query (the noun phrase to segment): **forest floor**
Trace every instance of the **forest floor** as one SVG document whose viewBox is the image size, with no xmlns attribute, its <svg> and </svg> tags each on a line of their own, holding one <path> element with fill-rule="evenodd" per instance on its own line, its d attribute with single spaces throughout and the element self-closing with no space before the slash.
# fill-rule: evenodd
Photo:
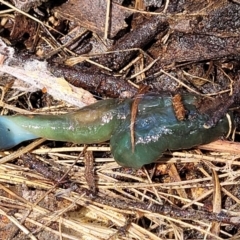
<svg viewBox="0 0 240 240">
<path fill-rule="evenodd" d="M 1 93 L 0 105 L 1 115 L 28 114 L 34 113 L 49 114 L 60 114 L 73 111 L 102 99 L 113 98 L 133 98 L 143 90 L 156 93 L 168 92 L 174 95 L 189 92 L 212 99 L 216 110 L 212 114 L 212 118 L 220 118 L 228 112 L 234 113 L 235 128 L 227 138 L 188 150 L 168 151 L 155 163 L 136 170 L 119 166 L 113 159 L 108 142 L 88 146 L 42 139 L 25 142 L 11 149 L 0 151 L 0 239 L 142 239 L 169 239 L 240 239 L 240 175 L 239 110 L 240 96 L 239 92 L 240 72 L 240 4 L 238 0 L 226 1 L 202 0 L 180 1 L 130 0 L 80 0 L 58 1 L 36 0 L 24 1 L 16 0 L 6 1 L 0 0 L 0 66 L 1 78 L 0 85 Z"/>
</svg>

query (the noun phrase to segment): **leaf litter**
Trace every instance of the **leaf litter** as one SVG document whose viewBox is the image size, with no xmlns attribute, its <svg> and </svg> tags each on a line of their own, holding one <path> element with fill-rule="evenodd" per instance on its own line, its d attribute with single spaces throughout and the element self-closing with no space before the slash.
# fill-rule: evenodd
<svg viewBox="0 0 240 240">
<path fill-rule="evenodd" d="M 191 150 L 167 153 L 156 163 L 140 170 L 126 169 L 119 167 L 111 157 L 108 143 L 90 146 L 86 149 L 93 151 L 94 162 L 84 161 L 84 146 L 75 146 L 69 143 L 62 144 L 42 140 L 35 143 L 25 144 L 25 149 L 20 147 L 1 152 L 0 167 L 1 190 L 0 213 L 2 219 L 0 229 L 7 239 L 50 239 L 96 239 L 195 239 L 212 238 L 216 239 L 237 238 L 239 234 L 239 208 L 240 204 L 239 177 L 239 142 L 220 141 Z M 215 2 L 193 1 L 187 4 L 168 2 L 156 5 L 152 2 L 151 6 L 160 9 L 152 12 L 146 0 L 134 5 L 132 0 L 129 4 L 112 1 L 112 13 L 108 17 L 110 29 L 105 30 L 107 1 L 71 1 L 57 7 L 58 20 L 52 23 L 56 31 L 50 33 L 41 28 L 38 35 L 34 35 L 30 27 L 22 30 L 35 37 L 25 40 L 24 35 L 12 34 L 12 41 L 22 41 L 27 49 L 32 49 L 38 37 L 38 56 L 49 56 L 49 60 L 45 63 L 34 58 L 25 57 L 1 41 L 1 54 L 3 58 L 0 71 L 8 74 L 1 77 L 7 82 L 14 77 L 31 85 L 21 85 L 24 99 L 18 98 L 20 82 L 14 81 L 13 88 L 2 90 L 2 114 L 9 114 L 35 111 L 45 113 L 50 111 L 54 114 L 69 111 L 72 106 L 79 107 L 96 101 L 93 95 L 69 84 L 71 82 L 86 89 L 101 98 L 122 96 L 125 90 L 130 97 L 138 93 L 131 78 L 139 69 L 132 60 L 139 54 L 143 54 L 145 73 L 142 83 L 151 86 L 153 91 L 165 90 L 176 91 L 180 86 L 170 76 L 181 79 L 184 84 L 195 91 L 205 94 L 213 94 L 221 91 L 232 92 L 229 80 L 220 69 L 236 82 L 238 65 L 237 55 L 238 49 L 237 34 L 239 30 L 239 20 L 234 21 L 239 4 L 226 1 Z M 62 18 L 72 22 L 73 26 L 79 25 L 91 33 L 77 43 L 82 47 L 88 44 L 87 52 L 80 56 L 82 60 L 63 74 L 59 69 L 69 68 L 63 61 L 78 57 L 74 48 L 68 50 L 68 45 L 60 46 L 56 32 L 61 30 Z M 43 1 L 33 1 L 28 5 L 22 5 L 20 1 L 13 1 L 16 7 L 27 12 L 34 7 L 39 15 L 42 9 L 50 7 Z M 51 95 L 50 104 L 45 102 L 43 96 L 40 100 L 43 106 L 38 109 L 32 108 L 30 98 L 37 90 L 43 95 Z M 9 17 L 3 27 L 17 33 L 22 31 L 12 25 Z M 186 76 L 187 72 L 206 80 L 205 83 L 191 82 L 192 78 Z M 61 55 L 62 61 L 56 61 L 51 58 L 56 54 Z M 151 36 L 148 40 L 149 33 L 143 30 L 153 25 Z M 115 89 L 110 83 L 123 81 Z M 84 74 L 88 74 L 87 83 L 81 82 Z M 128 31 L 129 24 L 126 19 L 132 23 L 132 30 Z M 96 78 L 100 77 L 101 81 L 94 82 L 94 73 Z M 123 72 L 119 71 L 126 65 L 130 65 Z M 76 79 L 74 74 L 70 75 L 70 70 L 79 75 Z M 93 16 L 99 16 L 97 22 Z M 96 11 L 100 5 L 101 11 Z M 222 21 L 216 21 L 221 16 Z M 96 187 L 95 191 L 88 190 Z M 169 75 L 163 74 L 167 70 Z M 120 29 L 122 33 L 118 36 Z"/>
</svg>

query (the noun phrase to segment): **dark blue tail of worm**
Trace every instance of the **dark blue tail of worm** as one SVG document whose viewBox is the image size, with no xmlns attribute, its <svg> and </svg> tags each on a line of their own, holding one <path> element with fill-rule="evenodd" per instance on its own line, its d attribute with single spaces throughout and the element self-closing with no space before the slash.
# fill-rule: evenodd
<svg viewBox="0 0 240 240">
<path fill-rule="evenodd" d="M 37 136 L 31 133 L 26 131 L 26 129 L 24 129 L 14 123 L 11 119 L 11 117 L 5 116 L 0 116 L 0 150 L 8 149 L 13 147 L 24 141 L 38 138 Z"/>
</svg>

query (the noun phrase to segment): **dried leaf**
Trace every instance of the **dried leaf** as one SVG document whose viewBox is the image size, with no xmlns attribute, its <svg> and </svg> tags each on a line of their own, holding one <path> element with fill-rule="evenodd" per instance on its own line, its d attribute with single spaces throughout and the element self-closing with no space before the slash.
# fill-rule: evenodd
<svg viewBox="0 0 240 240">
<path fill-rule="evenodd" d="M 55 9 L 55 15 L 59 18 L 63 18 L 68 19 L 75 22 L 80 25 L 87 28 L 87 29 L 97 33 L 103 37 L 105 30 L 105 26 L 107 7 L 107 0 L 87 0 L 89 1 L 81 0 L 71 0 L 63 4 L 59 7 Z M 125 20 L 128 17 L 132 14 L 132 12 L 120 7 L 121 6 L 113 2 L 111 4 L 111 10 L 109 18 L 109 26 L 110 26 L 108 30 L 110 38 L 114 37 L 119 31 L 127 27 Z"/>
</svg>

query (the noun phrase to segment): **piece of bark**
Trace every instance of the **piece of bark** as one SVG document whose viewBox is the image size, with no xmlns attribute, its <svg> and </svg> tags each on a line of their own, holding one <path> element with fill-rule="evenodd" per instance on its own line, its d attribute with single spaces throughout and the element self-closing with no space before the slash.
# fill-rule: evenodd
<svg viewBox="0 0 240 240">
<path fill-rule="evenodd" d="M 150 75 L 158 71 L 163 67 L 172 63 L 193 62 L 197 62 L 207 60 L 211 60 L 223 58 L 230 58 L 238 57 L 240 50 L 240 43 L 239 39 L 240 25 L 239 17 L 240 5 L 224 0 L 219 2 L 209 3 L 206 7 L 204 4 L 197 6 L 198 2 L 194 1 L 188 4 L 197 5 L 196 9 L 192 7 L 188 8 L 187 6 L 183 7 L 184 14 L 174 14 L 166 16 L 166 18 L 169 24 L 169 29 L 171 29 L 171 34 L 167 42 L 164 45 L 161 41 L 157 41 L 149 50 L 149 52 L 154 59 L 159 58 L 159 61 L 145 75 Z"/>
<path fill-rule="evenodd" d="M 235 56 L 240 53 L 240 44 L 239 37 L 235 37 L 223 38 L 215 36 L 210 36 L 197 34 L 193 35 L 184 35 L 181 33 L 176 33 L 169 41 L 167 45 L 163 47 L 159 46 L 155 46 L 155 48 L 151 50 L 151 54 L 156 58 L 159 57 L 158 65 L 154 65 L 155 68 L 159 69 L 159 66 L 167 65 L 173 63 L 189 62 L 193 62 L 213 59 L 217 59 L 225 57 L 231 57 Z"/>
<path fill-rule="evenodd" d="M 183 31 L 181 32 L 190 33 L 212 35 L 222 37 L 235 37 L 239 36 L 240 30 L 240 25 L 239 16 L 240 6 L 236 4 L 226 0 L 221 0 L 223 1 L 214 2 L 214 4 L 208 4 L 208 6 L 204 7 L 197 12 L 193 9 L 188 13 L 196 12 L 195 16 L 189 17 L 184 17 L 182 20 L 178 18 L 174 19 L 172 23 L 170 23 L 170 28 L 177 31 L 182 31 L 178 28 L 181 26 Z"/>
<path fill-rule="evenodd" d="M 149 17 L 144 21 L 135 29 L 127 34 L 116 43 L 113 47 L 108 50 L 117 52 L 110 54 L 103 58 L 99 59 L 99 63 L 103 65 L 108 67 L 113 70 L 118 70 L 128 64 L 130 60 L 134 57 L 139 50 L 143 48 L 152 41 L 153 41 L 155 36 L 161 32 L 165 31 L 168 27 L 168 22 L 167 24 L 166 18 L 161 15 L 154 15 Z M 130 50 L 134 48 L 136 50 Z M 130 51 L 124 51 L 129 50 Z"/>
<path fill-rule="evenodd" d="M 117 77 L 112 75 L 109 75 L 102 73 L 94 68 L 84 69 L 79 68 L 75 67 L 70 67 L 63 65 L 57 64 L 53 64 L 49 63 L 49 68 L 52 73 L 56 76 L 61 76 L 65 78 L 68 82 L 75 86 L 84 88 L 92 92 L 96 92 L 103 95 L 114 98 L 119 97 L 125 95 L 129 97 L 134 96 L 137 92 L 136 88 L 134 87 L 121 77 Z"/>
</svg>

